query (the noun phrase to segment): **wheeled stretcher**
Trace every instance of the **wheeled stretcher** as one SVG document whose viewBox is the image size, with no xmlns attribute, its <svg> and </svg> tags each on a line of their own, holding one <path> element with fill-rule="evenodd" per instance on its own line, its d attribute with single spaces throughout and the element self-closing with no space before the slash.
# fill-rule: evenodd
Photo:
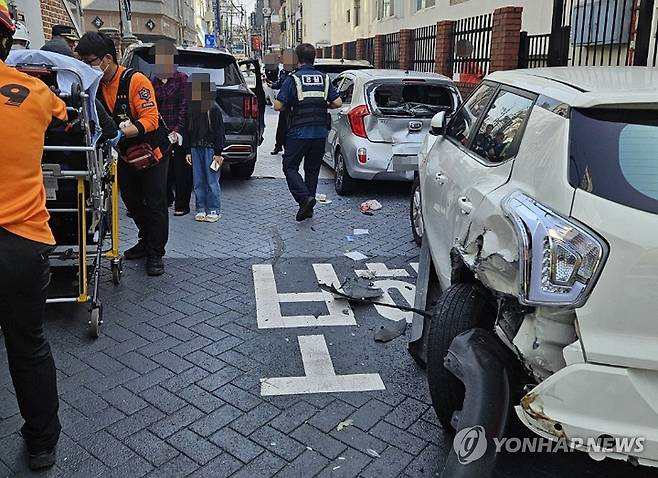
<svg viewBox="0 0 658 478">
<path fill-rule="evenodd" d="M 46 204 L 50 217 L 49 223 L 57 244 L 50 256 L 51 270 L 51 288 L 47 303 L 90 303 L 89 325 L 92 337 L 98 337 L 103 321 L 103 310 L 100 298 L 101 275 L 107 259 L 114 284 L 119 284 L 122 273 L 122 263 L 119 251 L 119 210 L 116 160 L 110 147 L 99 142 L 101 134 L 96 111 L 95 96 L 98 83 L 95 72 L 82 63 L 53 54 L 47 56 L 42 64 L 35 63 L 34 58 L 27 56 L 27 62 L 13 56 L 15 67 L 23 72 L 41 79 L 63 99 L 67 105 L 68 121 L 64 126 L 51 126 L 46 133 L 42 166 L 46 196 Z"/>
</svg>

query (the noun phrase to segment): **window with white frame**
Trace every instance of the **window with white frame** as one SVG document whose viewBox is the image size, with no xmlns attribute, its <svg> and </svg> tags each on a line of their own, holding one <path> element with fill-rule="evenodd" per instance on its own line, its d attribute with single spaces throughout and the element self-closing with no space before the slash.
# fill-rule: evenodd
<svg viewBox="0 0 658 478">
<path fill-rule="evenodd" d="M 394 16 L 395 11 L 395 7 L 394 0 L 376 0 L 376 5 L 377 19 L 380 20 L 390 17 Z"/>
<path fill-rule="evenodd" d="M 354 26 L 357 27 L 360 25 L 360 20 L 361 4 L 361 0 L 354 0 L 354 8 L 353 6 L 354 14 Z"/>
<path fill-rule="evenodd" d="M 436 0 L 414 0 L 414 3 L 415 11 L 419 11 L 436 5 Z"/>
</svg>

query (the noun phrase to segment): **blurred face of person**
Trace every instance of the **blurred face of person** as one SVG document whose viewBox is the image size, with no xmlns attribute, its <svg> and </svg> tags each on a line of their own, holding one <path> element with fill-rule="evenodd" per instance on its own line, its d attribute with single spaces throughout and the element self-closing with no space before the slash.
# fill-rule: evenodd
<svg viewBox="0 0 658 478">
<path fill-rule="evenodd" d="M 155 46 L 155 65 L 154 72 L 157 77 L 161 79 L 168 79 L 172 78 L 176 70 L 175 55 L 176 48 L 172 43 L 165 41 L 158 41 Z"/>
<path fill-rule="evenodd" d="M 290 49 L 284 51 L 283 55 L 283 59 L 284 69 L 289 72 L 295 69 L 298 65 L 298 60 L 296 56 L 295 51 Z"/>
<path fill-rule="evenodd" d="M 215 101 L 216 89 L 215 84 L 211 82 L 208 74 L 197 74 L 192 76 L 190 87 L 191 85 L 190 103 L 192 110 L 198 112 L 206 112 L 210 110 Z"/>
<path fill-rule="evenodd" d="M 270 70 L 278 70 L 281 60 L 280 56 L 273 53 L 269 53 L 265 55 L 264 61 L 265 65 L 265 69 Z"/>
</svg>

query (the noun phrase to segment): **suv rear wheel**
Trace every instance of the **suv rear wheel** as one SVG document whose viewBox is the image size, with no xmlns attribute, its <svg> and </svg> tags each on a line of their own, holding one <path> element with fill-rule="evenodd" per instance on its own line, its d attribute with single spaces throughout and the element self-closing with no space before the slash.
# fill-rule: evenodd
<svg viewBox="0 0 658 478">
<path fill-rule="evenodd" d="M 455 431 L 452 421 L 454 412 L 462 409 L 465 393 L 464 386 L 460 380 L 444 367 L 444 361 L 453 339 L 464 332 L 477 327 L 492 328 L 495 317 L 495 310 L 488 299 L 488 292 L 479 284 L 467 283 L 453 285 L 444 291 L 439 300 L 435 309 L 429 334 L 427 353 L 427 373 L 432 403 L 440 423 L 444 430 Z"/>
<path fill-rule="evenodd" d="M 342 152 L 338 150 L 335 155 L 335 163 L 334 167 L 335 171 L 335 190 L 340 195 L 349 195 L 354 190 L 355 180 L 349 176 Z"/>
<path fill-rule="evenodd" d="M 255 169 L 256 159 L 248 162 L 242 163 L 232 164 L 230 165 L 231 173 L 234 176 L 241 179 L 249 179 L 252 175 Z"/>
</svg>

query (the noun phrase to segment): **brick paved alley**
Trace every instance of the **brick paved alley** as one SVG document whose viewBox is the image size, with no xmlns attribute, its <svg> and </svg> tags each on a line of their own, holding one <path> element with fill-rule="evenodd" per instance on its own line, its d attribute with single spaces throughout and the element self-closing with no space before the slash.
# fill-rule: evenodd
<svg viewBox="0 0 658 478">
<path fill-rule="evenodd" d="M 280 173 L 280 157 L 270 157 L 273 115 L 268 114 L 268 138 L 262 148 L 256 178 L 246 181 L 223 178 L 223 218 L 218 224 L 198 224 L 189 216 L 171 219 L 171 234 L 164 277 L 147 278 L 142 263 L 126 263 L 122 284 L 113 286 L 108 270 L 103 278 L 104 325 L 101 337 L 94 341 L 87 334 L 87 312 L 84 306 L 48 306 L 47 331 L 57 364 L 63 429 L 56 468 L 37 476 L 122 477 L 154 476 L 243 477 L 360 477 L 434 476 L 451 445 L 451 437 L 440 429 L 431 406 L 424 373 L 407 354 L 405 336 L 386 344 L 374 343 L 374 332 L 392 318 L 390 311 L 325 301 L 317 285 L 318 275 L 334 273 L 339 278 L 349 277 L 368 266 L 393 284 L 390 297 L 401 304 L 413 285 L 418 251 L 412 239 L 408 219 L 408 184 L 368 184 L 355 197 L 337 198 L 330 179 L 321 180 L 320 190 L 334 202 L 317 207 L 315 218 L 300 225 L 294 221 L 295 207 Z M 608 461 L 598 464 L 579 454 L 556 456 L 502 457 L 498 475 L 508 477 L 582 476 L 586 477 L 643 476 L 628 465 Z M 27 476 L 23 444 L 18 432 L 21 422 L 8 373 L 4 346 L 0 346 L 0 476 Z M 303 360 L 302 348 L 315 357 L 329 353 L 337 379 L 355 391 L 287 394 L 299 386 L 313 390 L 316 382 L 300 380 L 318 372 L 316 363 Z M 376 197 L 384 206 L 372 218 L 358 213 L 357 204 Z M 132 245 L 135 235 L 131 220 L 122 217 L 123 249 Z M 282 319 L 277 324 L 268 307 L 278 294 Z M 337 316 L 342 326 L 313 326 L 313 321 Z M 356 263 L 342 254 L 355 249 L 369 257 Z M 276 292 L 255 291 L 254 278 Z M 369 234 L 347 239 L 355 228 L 368 229 Z"/>
</svg>

